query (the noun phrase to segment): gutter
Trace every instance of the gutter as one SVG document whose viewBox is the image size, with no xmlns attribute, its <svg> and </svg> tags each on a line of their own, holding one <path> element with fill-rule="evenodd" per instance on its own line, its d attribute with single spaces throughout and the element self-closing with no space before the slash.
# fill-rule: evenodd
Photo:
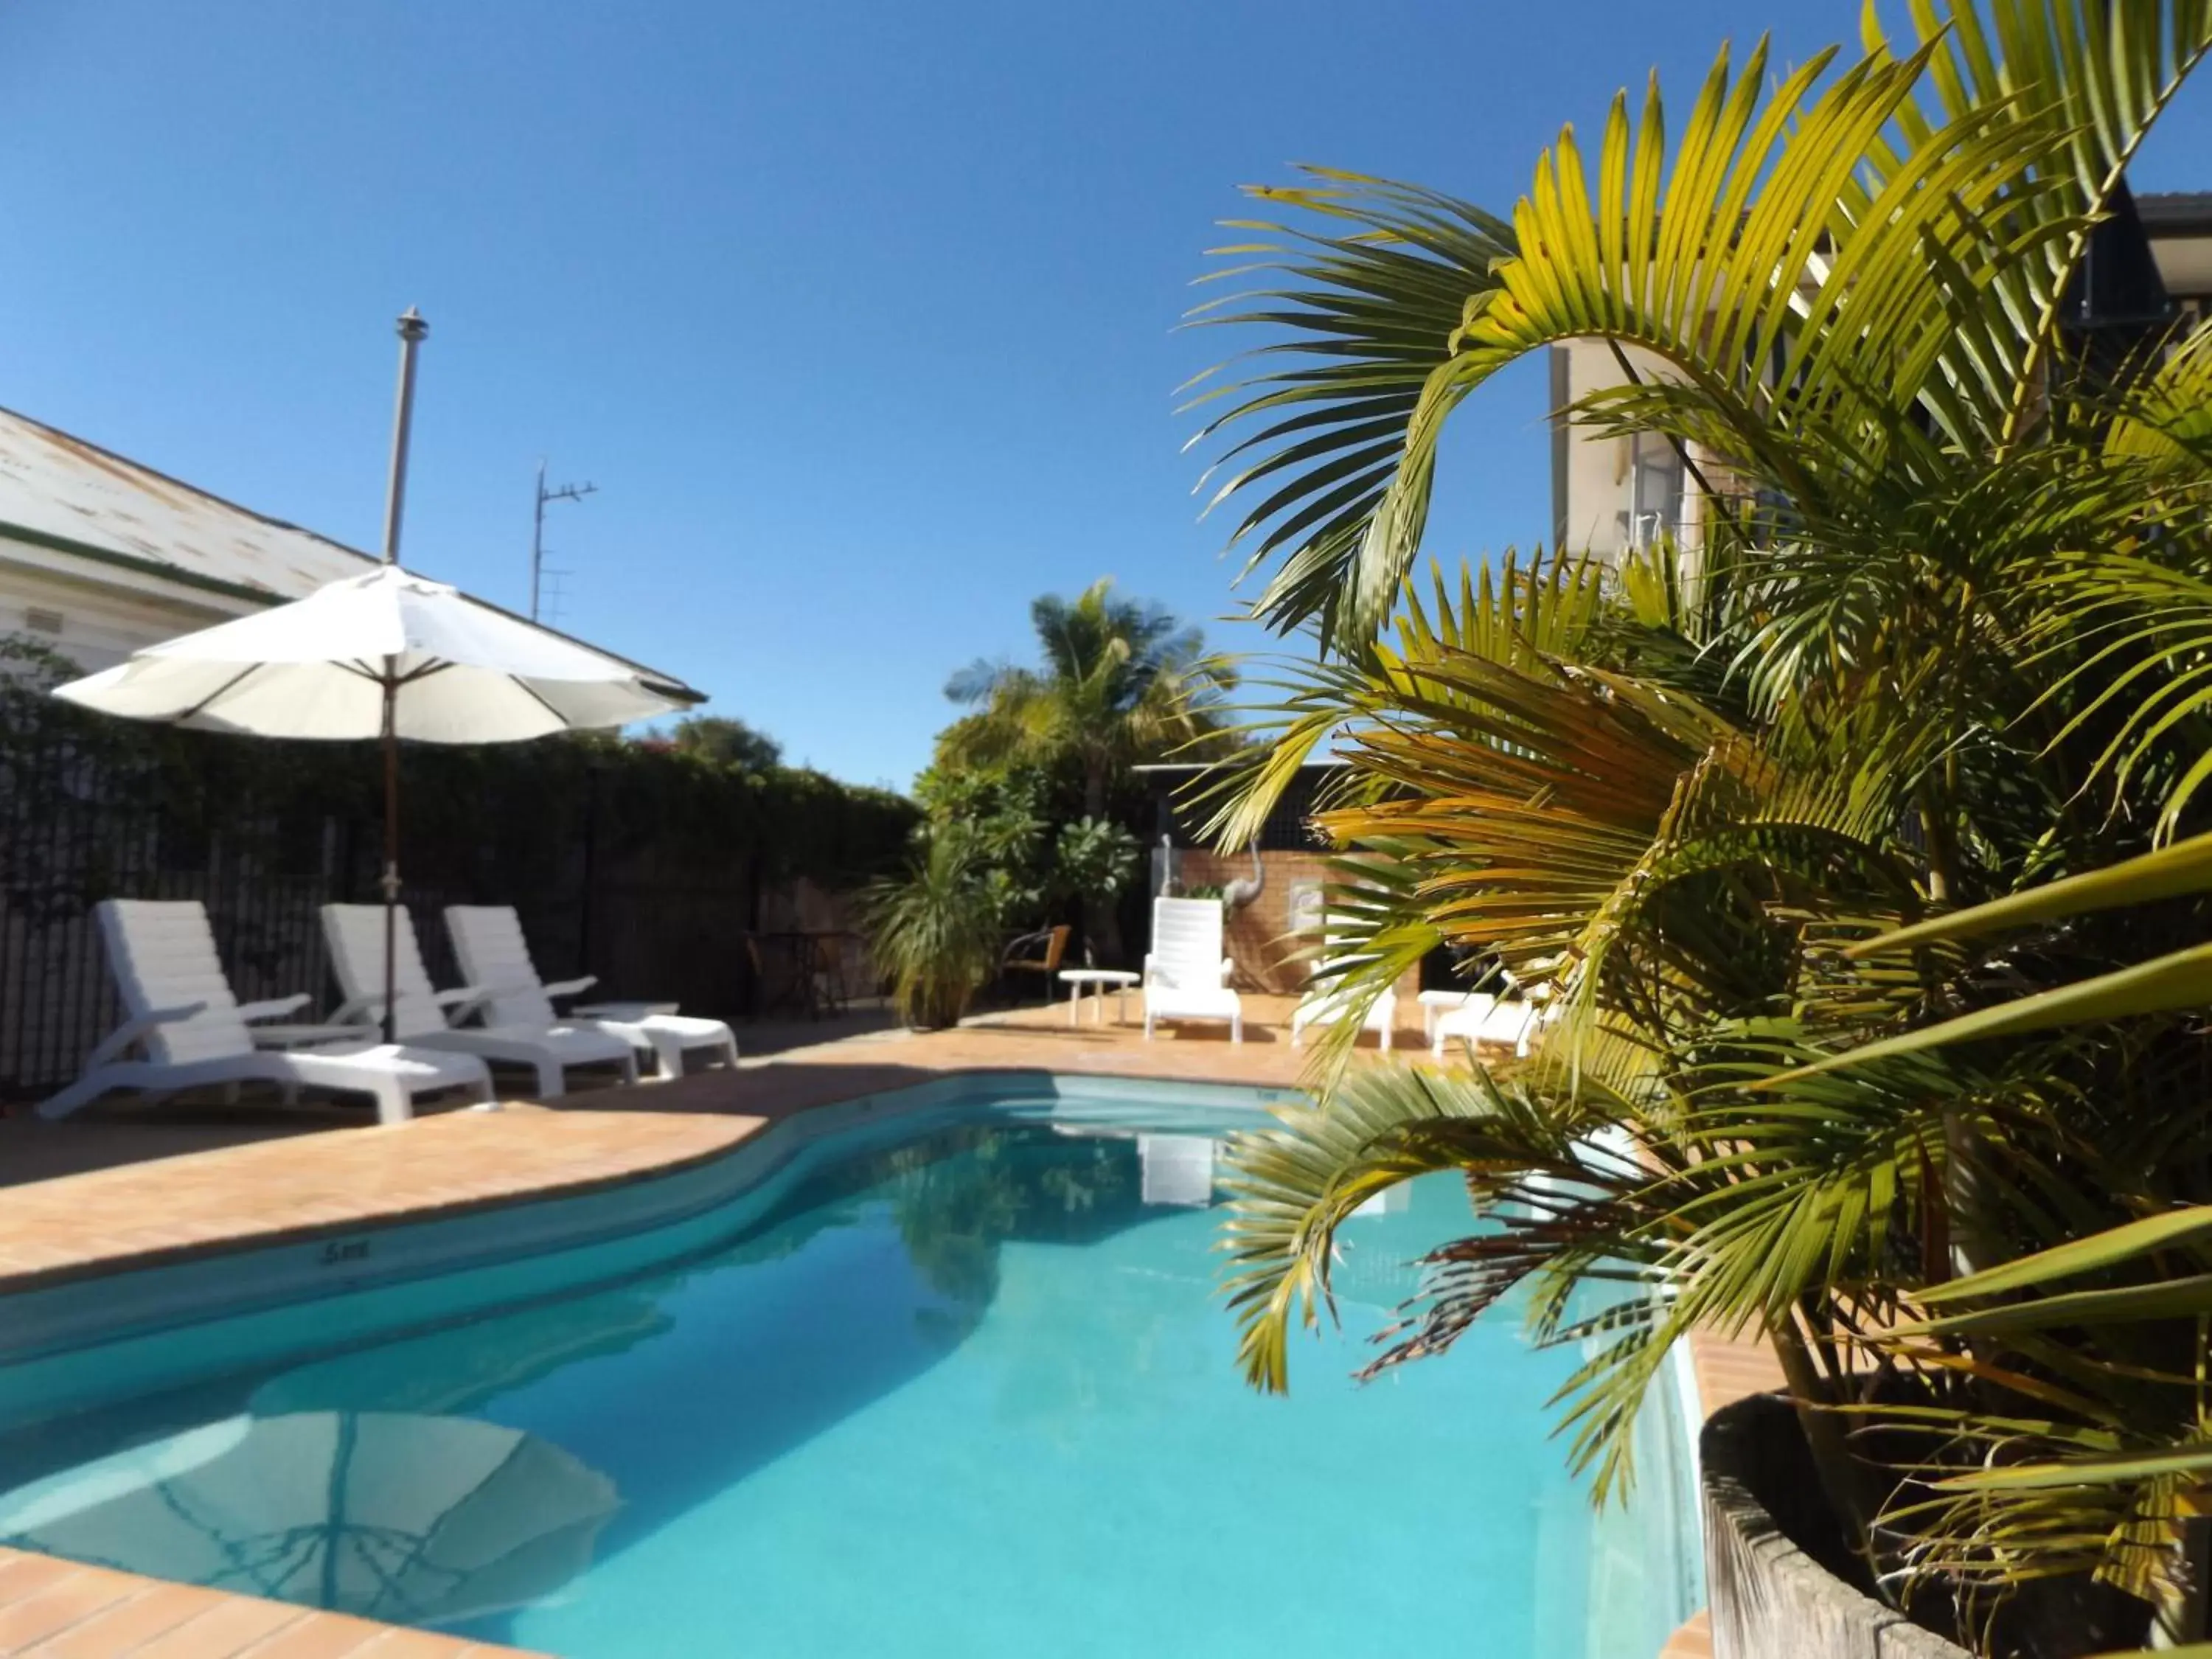
<svg viewBox="0 0 2212 1659">
<path fill-rule="evenodd" d="M 0 537 L 188 586 L 267 605 L 282 602 L 283 597 L 263 587 L 229 582 L 158 560 L 125 554 L 6 520 L 0 520 Z"/>
</svg>

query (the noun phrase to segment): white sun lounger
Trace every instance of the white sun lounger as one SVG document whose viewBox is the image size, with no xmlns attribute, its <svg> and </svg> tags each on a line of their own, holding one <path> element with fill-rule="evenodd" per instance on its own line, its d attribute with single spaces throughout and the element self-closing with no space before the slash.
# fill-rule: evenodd
<svg viewBox="0 0 2212 1659">
<path fill-rule="evenodd" d="M 346 1025 L 265 1027 L 257 1034 L 250 1024 L 294 1012 L 308 1001 L 307 994 L 243 1006 L 237 1004 L 222 966 L 206 913 L 198 902 L 109 899 L 96 904 L 94 913 L 125 1012 L 124 1023 L 94 1049 L 77 1081 L 37 1108 L 43 1118 L 63 1117 L 111 1091 L 137 1091 L 156 1099 L 185 1089 L 252 1081 L 275 1082 L 289 1103 L 302 1086 L 370 1094 L 376 1101 L 380 1121 L 394 1124 L 410 1118 L 415 1097 L 455 1088 L 489 1105 L 492 1082 L 483 1062 L 468 1055 L 380 1043 L 374 1030 Z M 256 1038 L 296 1046 L 264 1048 Z M 144 1058 L 125 1057 L 137 1047 Z"/>
<path fill-rule="evenodd" d="M 1358 998 L 1331 978 L 1312 987 L 1291 1015 L 1291 1047 L 1301 1047 L 1304 1030 L 1310 1025 L 1334 1027 L 1357 1013 L 1360 1018 L 1362 1030 L 1378 1034 L 1382 1051 L 1389 1052 L 1396 1024 L 1398 1005 L 1395 986 L 1370 1000 L 1361 1012 Z M 1327 968 L 1336 964 L 1316 963 L 1316 976 Z"/>
<path fill-rule="evenodd" d="M 1232 1043 L 1242 1042 L 1242 1000 L 1226 984 L 1233 965 L 1223 951 L 1223 907 L 1218 900 L 1162 898 L 1153 901 L 1152 949 L 1144 960 L 1145 1037 L 1150 1041 L 1158 1020 L 1224 1020 L 1231 1025 Z"/>
<path fill-rule="evenodd" d="M 1432 1060 L 1443 1060 L 1447 1042 L 1458 1039 L 1474 1048 L 1510 1048 L 1518 1057 L 1526 1058 L 1545 1027 L 1557 1018 L 1564 1005 L 1556 1001 L 1502 1000 L 1480 994 L 1459 1009 L 1441 1013 L 1435 1020 L 1431 1042 Z"/>
<path fill-rule="evenodd" d="M 495 1025 L 550 1026 L 558 1021 L 551 999 L 580 994 L 597 981 L 591 975 L 549 985 L 543 982 L 532 960 L 517 912 L 511 907 L 448 906 L 443 914 L 462 975 L 472 985 L 490 988 L 484 1003 L 487 1021 Z M 704 1050 L 720 1056 L 724 1065 L 735 1067 L 738 1056 L 734 1034 L 724 1022 L 679 1014 L 675 1004 L 635 1001 L 577 1005 L 569 1012 L 568 1024 L 607 1032 L 654 1054 L 656 1081 L 683 1076 L 686 1052 Z"/>
<path fill-rule="evenodd" d="M 1434 1045 L 1437 1021 L 1444 1015 L 1474 1007 L 1487 1009 L 1498 1000 L 1492 994 L 1445 989 L 1430 989 L 1419 992 L 1417 1000 L 1422 1012 L 1425 1044 Z"/>
<path fill-rule="evenodd" d="M 1291 1023 L 1291 1046 L 1301 1047 L 1304 1033 L 1308 1026 L 1334 1027 L 1358 1012 L 1357 999 L 1341 991 L 1310 992 L 1293 1012 Z M 1360 1018 L 1362 1030 L 1377 1033 L 1382 1051 L 1390 1051 L 1396 1024 L 1397 1001 L 1395 991 L 1386 991 L 1369 1003 Z"/>
<path fill-rule="evenodd" d="M 565 1092 L 565 1070 L 576 1065 L 610 1064 L 620 1066 L 625 1082 L 635 1084 L 638 1075 L 635 1052 L 628 1041 L 608 1033 L 563 1023 L 462 1027 L 451 1022 L 470 1017 L 489 996 L 485 988 L 471 987 L 440 993 L 433 988 L 423 964 L 410 917 L 404 907 L 396 916 L 396 1036 L 411 1045 L 471 1054 L 483 1060 L 534 1068 L 539 1099 L 556 1099 Z M 384 997 L 384 910 L 378 905 L 330 904 L 321 913 L 333 971 L 347 999 L 339 1016 L 380 1022 Z"/>
</svg>

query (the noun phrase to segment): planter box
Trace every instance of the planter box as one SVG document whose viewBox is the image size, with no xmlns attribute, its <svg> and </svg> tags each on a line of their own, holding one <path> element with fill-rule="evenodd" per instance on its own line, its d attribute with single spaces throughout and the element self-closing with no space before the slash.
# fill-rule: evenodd
<svg viewBox="0 0 2212 1659">
<path fill-rule="evenodd" d="M 1848 1583 L 1792 1539 L 1819 1537 L 1823 1531 L 1821 1495 L 1792 1408 L 1773 1396 L 1754 1396 L 1726 1407 L 1708 1421 L 1701 1436 L 1704 1527 L 1714 1659 L 1972 1659 L 1966 1650 L 1920 1626 Z"/>
</svg>

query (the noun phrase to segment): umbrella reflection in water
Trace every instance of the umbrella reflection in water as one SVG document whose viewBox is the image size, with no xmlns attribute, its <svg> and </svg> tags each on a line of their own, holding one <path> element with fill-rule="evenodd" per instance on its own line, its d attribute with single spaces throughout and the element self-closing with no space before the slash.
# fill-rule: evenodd
<svg viewBox="0 0 2212 1659">
<path fill-rule="evenodd" d="M 511 1429 L 464 1418 L 368 1412 L 307 1412 L 267 1418 L 234 1418 L 162 1438 L 0 1496 L 0 1539 L 14 1546 L 142 1573 L 398 1623 L 429 1626 L 483 1616 L 531 1603 L 575 1577 L 588 1564 L 598 1532 L 620 1505 L 613 1482 L 557 1446 Z"/>
</svg>

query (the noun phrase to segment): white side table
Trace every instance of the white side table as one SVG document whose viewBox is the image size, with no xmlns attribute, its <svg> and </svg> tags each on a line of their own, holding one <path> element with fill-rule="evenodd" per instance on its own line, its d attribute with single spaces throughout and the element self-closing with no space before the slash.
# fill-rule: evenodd
<svg viewBox="0 0 2212 1659">
<path fill-rule="evenodd" d="M 1072 1030 L 1079 1024 L 1079 1002 L 1085 986 L 1093 987 L 1094 1024 L 1103 1026 L 1103 994 L 1109 986 L 1116 994 L 1116 1024 L 1124 1023 L 1126 991 L 1139 982 L 1141 975 L 1133 971 L 1085 968 L 1060 970 L 1059 979 L 1069 986 L 1069 1024 Z"/>
</svg>

